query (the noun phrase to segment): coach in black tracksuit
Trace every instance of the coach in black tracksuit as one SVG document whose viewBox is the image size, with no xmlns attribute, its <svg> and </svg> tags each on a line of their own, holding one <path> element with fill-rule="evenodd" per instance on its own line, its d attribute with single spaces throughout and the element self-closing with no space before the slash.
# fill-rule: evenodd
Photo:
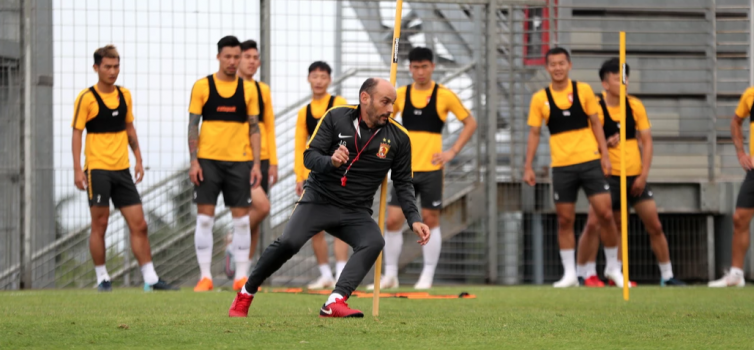
<svg viewBox="0 0 754 350">
<path fill-rule="evenodd" d="M 255 292 L 263 281 L 277 270 L 288 260 L 315 234 L 324 230 L 349 244 L 354 250 L 332 294 L 346 300 L 355 289 L 375 262 L 384 245 L 384 240 L 377 224 L 373 218 L 371 208 L 375 193 L 389 170 L 402 208 L 407 221 L 419 238 L 419 244 L 425 244 L 429 238 L 429 229 L 423 222 L 415 203 L 411 164 L 411 146 L 407 131 L 390 117 L 396 96 L 395 88 L 388 82 L 382 79 L 370 78 L 360 88 L 360 106 L 340 106 L 329 110 L 320 120 L 309 141 L 308 147 L 304 154 L 304 165 L 312 170 L 306 182 L 303 195 L 294 209 L 282 236 L 265 250 L 245 286 L 245 291 Z"/>
</svg>

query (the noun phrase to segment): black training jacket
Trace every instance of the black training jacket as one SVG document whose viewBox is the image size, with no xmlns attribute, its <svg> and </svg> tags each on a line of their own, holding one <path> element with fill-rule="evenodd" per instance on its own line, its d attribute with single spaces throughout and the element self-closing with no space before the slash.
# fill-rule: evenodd
<svg viewBox="0 0 754 350">
<path fill-rule="evenodd" d="M 370 130 L 362 120 L 359 124 L 359 135 L 356 126 L 361 112 L 359 107 L 346 105 L 332 108 L 321 118 L 309 141 L 308 147 L 304 153 L 304 165 L 312 171 L 305 183 L 305 190 L 317 193 L 330 204 L 347 209 L 362 208 L 369 210 L 370 214 L 375 194 L 385 176 L 391 170 L 391 178 L 404 214 L 410 226 L 422 220 L 416 205 L 414 188 L 412 182 L 411 145 L 408 133 L 405 128 L 391 118 L 385 126 Z M 349 149 L 349 161 L 337 168 L 332 165 L 331 156 L 342 143 Z M 356 142 L 357 138 L 361 154 L 346 174 L 346 170 L 357 157 Z M 343 187 L 344 173 L 347 178 Z"/>
</svg>

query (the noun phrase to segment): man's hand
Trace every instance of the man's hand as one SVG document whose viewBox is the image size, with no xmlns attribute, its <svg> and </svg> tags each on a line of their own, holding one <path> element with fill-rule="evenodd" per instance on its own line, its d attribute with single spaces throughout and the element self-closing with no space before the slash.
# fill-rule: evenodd
<svg viewBox="0 0 754 350">
<path fill-rule="evenodd" d="M 457 153 L 453 150 L 451 149 L 441 153 L 437 153 L 433 154 L 432 163 L 434 165 L 443 165 L 449 162 L 455 157 Z"/>
<path fill-rule="evenodd" d="M 607 138 L 606 142 L 608 147 L 617 147 L 620 142 L 620 135 L 621 134 L 617 133 Z"/>
<path fill-rule="evenodd" d="M 304 182 L 302 181 L 296 183 L 295 192 L 296 190 L 296 195 L 300 197 L 303 193 L 304 189 L 303 188 Z"/>
<path fill-rule="evenodd" d="M 144 175 L 144 170 L 143 166 L 141 162 L 137 162 L 134 168 L 134 174 L 135 184 L 139 184 L 142 180 Z"/>
<path fill-rule="evenodd" d="M 84 192 L 87 188 L 87 180 L 86 175 L 83 170 L 79 169 L 75 170 L 74 179 L 76 188 Z"/>
<path fill-rule="evenodd" d="M 349 152 L 348 150 L 345 146 L 341 145 L 339 147 L 334 153 L 331 158 L 332 165 L 336 168 L 338 168 L 349 160 Z"/>
<path fill-rule="evenodd" d="M 524 176 L 523 178 L 524 182 L 530 186 L 535 186 L 536 182 L 536 176 L 534 170 L 530 167 L 525 167 L 524 172 Z"/>
<path fill-rule="evenodd" d="M 612 171 L 611 163 L 608 154 L 603 154 L 601 157 L 601 164 L 605 177 L 607 177 L 611 175 Z"/>
<path fill-rule="evenodd" d="M 270 188 L 275 184 L 277 183 L 278 179 L 278 165 L 270 165 L 268 170 L 268 174 L 269 180 L 268 178 Z"/>
<path fill-rule="evenodd" d="M 644 191 L 646 184 L 646 179 L 645 177 L 640 175 L 635 179 L 630 191 L 631 196 L 636 197 L 640 196 L 643 191 Z"/>
<path fill-rule="evenodd" d="M 257 188 L 261 185 L 261 181 L 262 177 L 261 170 L 259 163 L 255 162 L 251 170 L 250 175 L 250 184 L 252 185 L 252 189 L 256 189 Z"/>
<path fill-rule="evenodd" d="M 419 222 L 415 222 L 414 224 L 413 222 L 412 228 L 413 232 L 419 237 L 418 243 L 423 246 L 427 244 L 430 238 L 430 230 L 428 226 L 423 223 Z"/>
<path fill-rule="evenodd" d="M 748 172 L 748 171 L 752 170 L 752 161 L 750 156 L 744 152 L 738 152 L 737 156 L 740 164 L 744 170 Z"/>
<path fill-rule="evenodd" d="M 203 180 L 203 173 L 200 165 L 199 164 L 198 160 L 195 160 L 191 162 L 190 170 L 189 171 L 189 175 L 191 182 L 197 186 L 201 185 L 200 184 Z"/>
</svg>

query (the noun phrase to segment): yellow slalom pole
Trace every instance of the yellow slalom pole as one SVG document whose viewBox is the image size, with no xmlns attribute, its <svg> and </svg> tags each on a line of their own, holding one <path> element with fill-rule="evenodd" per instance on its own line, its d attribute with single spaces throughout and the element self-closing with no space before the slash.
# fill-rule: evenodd
<svg viewBox="0 0 754 350">
<path fill-rule="evenodd" d="M 392 47 L 390 78 L 390 83 L 395 86 L 397 78 L 398 48 L 399 44 L 402 12 L 402 0 L 396 0 L 396 9 Z M 379 301 L 382 258 L 382 253 L 380 253 L 375 264 L 374 286 L 373 297 L 373 307 L 372 312 L 373 316 L 379 316 Z M 388 180 L 386 175 L 382 183 L 380 195 L 379 220 L 378 222 L 380 230 L 383 236 L 385 235 L 386 207 L 386 203 Z"/>
<path fill-rule="evenodd" d="M 621 78 L 620 91 L 620 143 L 621 147 L 620 166 L 620 185 L 621 207 L 621 244 L 623 271 L 623 294 L 624 300 L 629 301 L 629 270 L 628 247 L 628 219 L 626 175 L 626 149 L 625 145 L 626 139 L 626 131 L 624 126 L 626 125 L 626 77 L 625 70 L 626 66 L 625 62 L 626 58 L 626 37 L 625 32 L 620 31 L 620 74 Z"/>
</svg>

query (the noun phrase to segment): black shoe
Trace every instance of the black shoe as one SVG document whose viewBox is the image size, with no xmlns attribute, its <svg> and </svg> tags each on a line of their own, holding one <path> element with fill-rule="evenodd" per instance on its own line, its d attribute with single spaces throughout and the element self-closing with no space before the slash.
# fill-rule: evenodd
<svg viewBox="0 0 754 350">
<path fill-rule="evenodd" d="M 579 276 L 578 279 L 579 286 L 584 286 L 585 284 L 585 279 L 583 277 Z"/>
<path fill-rule="evenodd" d="M 178 287 L 173 286 L 161 279 L 160 278 L 156 284 L 150 285 L 145 283 L 144 286 L 144 292 L 148 292 L 156 290 L 167 291 L 177 291 L 181 289 Z"/>
<path fill-rule="evenodd" d="M 111 281 L 105 280 L 104 280 L 97 286 L 97 290 L 100 292 L 112 292 L 112 285 Z"/>
<path fill-rule="evenodd" d="M 675 278 L 671 278 L 667 280 L 662 279 L 660 284 L 662 287 L 669 286 L 679 287 L 680 286 L 686 286 L 686 283 Z"/>
</svg>

